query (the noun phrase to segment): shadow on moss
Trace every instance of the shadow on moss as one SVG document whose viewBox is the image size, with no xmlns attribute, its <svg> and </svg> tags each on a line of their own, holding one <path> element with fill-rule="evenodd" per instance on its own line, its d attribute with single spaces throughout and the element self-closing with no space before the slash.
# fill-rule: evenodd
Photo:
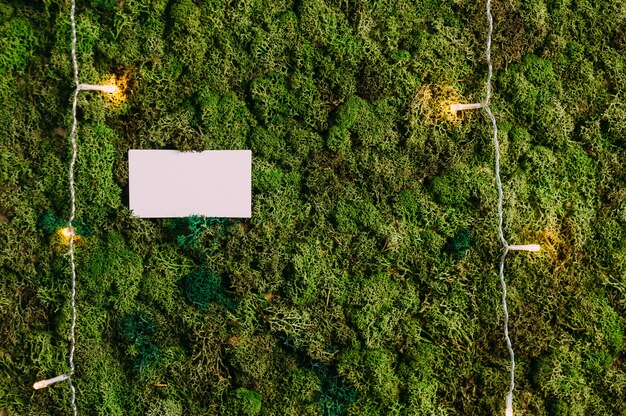
<svg viewBox="0 0 626 416">
<path fill-rule="evenodd" d="M 210 247 L 209 256 L 213 255 L 217 249 L 219 239 L 223 236 L 230 227 L 236 223 L 227 218 L 217 218 L 193 215 L 188 217 L 173 219 L 169 225 L 169 230 L 174 235 L 177 242 L 181 247 L 185 248 L 197 253 L 203 252 L 205 247 Z"/>
<path fill-rule="evenodd" d="M 118 333 L 119 337 L 126 349 L 126 353 L 132 360 L 134 368 L 138 370 L 142 374 L 147 368 L 147 367 L 158 360 L 158 349 L 153 340 L 153 335 L 158 327 L 156 321 L 151 318 L 145 313 L 140 311 L 128 315 L 121 319 L 118 325 Z"/>
<path fill-rule="evenodd" d="M 473 233 L 471 229 L 467 228 L 462 228 L 452 237 L 448 239 L 447 248 L 452 254 L 455 257 L 459 259 L 464 258 L 469 250 L 473 248 L 478 244 L 479 240 L 479 235 Z"/>
<path fill-rule="evenodd" d="M 182 277 L 179 281 L 189 303 L 200 310 L 204 309 L 212 303 L 216 303 L 232 312 L 236 309 L 237 303 L 225 293 L 222 287 L 220 278 L 212 272 L 198 269 Z"/>
</svg>

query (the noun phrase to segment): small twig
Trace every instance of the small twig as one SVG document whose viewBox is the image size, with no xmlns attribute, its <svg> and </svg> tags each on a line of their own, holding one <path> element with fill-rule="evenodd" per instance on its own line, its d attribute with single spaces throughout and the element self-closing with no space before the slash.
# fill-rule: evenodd
<svg viewBox="0 0 626 416">
<path fill-rule="evenodd" d="M 330 292 L 330 286 L 329 284 L 327 294 L 326 303 L 325 307 L 328 307 L 329 306 Z"/>
</svg>

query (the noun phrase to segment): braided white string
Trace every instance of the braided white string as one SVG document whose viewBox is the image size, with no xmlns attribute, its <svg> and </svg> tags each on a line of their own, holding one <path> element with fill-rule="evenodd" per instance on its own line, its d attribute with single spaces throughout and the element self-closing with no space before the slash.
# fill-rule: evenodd
<svg viewBox="0 0 626 416">
<path fill-rule="evenodd" d="M 71 225 L 75 218 L 76 208 L 76 201 L 74 175 L 74 170 L 77 154 L 76 134 L 77 122 L 77 102 L 80 84 L 78 73 L 78 65 L 76 55 L 76 48 L 77 40 L 75 16 L 75 0 L 72 0 L 71 7 L 72 46 L 71 51 L 74 74 L 75 90 L 73 95 L 72 112 L 72 126 L 70 136 L 72 148 L 72 156 L 69 171 L 69 184 L 71 199 L 71 211 L 68 226 L 70 231 L 69 248 L 69 254 L 71 266 L 71 306 L 72 310 L 71 335 L 71 345 L 69 357 L 70 373 L 68 378 L 68 382 L 71 390 L 71 402 L 74 416 L 78 414 L 75 389 L 71 378 L 75 372 L 74 356 L 76 343 L 75 331 L 77 318 L 76 303 L 76 270 L 74 252 L 75 228 Z"/>
<path fill-rule="evenodd" d="M 488 75 L 486 83 L 486 98 L 484 104 L 484 108 L 490 118 L 493 128 L 493 142 L 495 150 L 495 172 L 498 195 L 497 207 L 498 213 L 498 234 L 503 245 L 504 251 L 500 259 L 499 272 L 499 276 L 502 288 L 502 304 L 504 315 L 504 334 L 511 361 L 510 374 L 510 385 L 506 399 L 506 416 L 513 415 L 513 409 L 512 404 L 515 381 L 515 357 L 509 333 L 508 323 L 509 317 L 506 300 L 507 290 L 504 274 L 504 266 L 506 257 L 510 249 L 510 247 L 504 236 L 503 229 L 503 195 L 502 184 L 500 174 L 500 157 L 497 125 L 496 120 L 489 107 L 489 102 L 491 95 L 491 82 L 493 70 L 491 60 L 491 42 L 493 27 L 493 18 L 491 12 L 491 0 L 487 0 L 486 9 L 489 25 L 487 40 L 486 56 L 488 65 Z"/>
</svg>

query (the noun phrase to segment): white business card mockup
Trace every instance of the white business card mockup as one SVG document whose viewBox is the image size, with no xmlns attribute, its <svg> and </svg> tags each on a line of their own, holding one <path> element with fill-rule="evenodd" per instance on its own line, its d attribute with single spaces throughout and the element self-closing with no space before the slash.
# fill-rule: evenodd
<svg viewBox="0 0 626 416">
<path fill-rule="evenodd" d="M 251 150 L 221 150 L 197 152 L 183 152 L 172 150 L 129 150 L 129 206 L 136 216 L 143 218 L 160 218 L 183 217 L 194 215 L 203 215 L 208 217 L 251 218 Z"/>
</svg>

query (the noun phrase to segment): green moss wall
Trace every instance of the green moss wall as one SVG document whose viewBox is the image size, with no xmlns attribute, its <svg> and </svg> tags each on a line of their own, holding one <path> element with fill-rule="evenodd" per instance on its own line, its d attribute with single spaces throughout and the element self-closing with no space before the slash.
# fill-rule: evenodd
<svg viewBox="0 0 626 416">
<path fill-rule="evenodd" d="M 503 415 L 509 364 L 496 268 L 501 248 L 497 235 L 496 195 L 490 124 L 482 111 L 468 113 L 456 121 L 444 109 L 451 102 L 477 102 L 484 99 L 486 18 L 482 0 L 376 1 L 352 0 L 88 0 L 77 4 L 78 52 L 82 82 L 91 83 L 127 76 L 126 100 L 115 107 L 102 94 L 86 92 L 79 95 L 77 207 L 83 235 L 76 248 L 78 281 L 77 371 L 74 380 L 80 412 L 86 415 Z M 626 3 L 621 0 L 494 0 L 494 93 L 491 106 L 500 124 L 506 236 L 512 244 L 540 243 L 541 253 L 512 253 L 506 262 L 512 340 L 517 359 L 515 405 L 517 415 L 626 415 L 626 364 L 624 350 L 626 288 Z M 70 275 L 66 244 L 54 230 L 69 218 L 70 104 L 72 89 L 69 1 L 0 0 L 0 407 L 11 415 L 69 415 L 70 391 L 64 383 L 34 393 L 32 382 L 68 372 Z M 253 149 L 253 216 L 243 221 L 206 219 L 138 220 L 128 210 L 127 150 L 132 149 Z"/>
</svg>

